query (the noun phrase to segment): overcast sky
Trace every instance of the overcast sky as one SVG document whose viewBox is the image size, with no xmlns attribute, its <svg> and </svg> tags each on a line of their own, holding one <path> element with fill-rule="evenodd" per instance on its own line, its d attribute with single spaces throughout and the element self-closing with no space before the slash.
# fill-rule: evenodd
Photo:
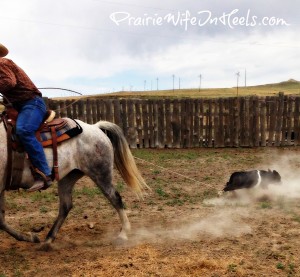
<svg viewBox="0 0 300 277">
<path fill-rule="evenodd" d="M 176 88 L 199 88 L 201 75 L 201 88 L 220 87 L 232 87 L 236 85 L 237 77 L 236 73 L 240 72 L 239 85 L 245 85 L 245 72 L 247 85 L 252 85 L 279 82 L 292 78 L 300 80 L 300 14 L 300 0 L 253 0 L 249 1 L 237 0 L 172 0 L 158 1 L 118 0 L 114 1 L 90 0 L 0 0 L 1 11 L 0 24 L 0 42 L 8 47 L 11 53 L 6 57 L 13 60 L 25 70 L 38 87 L 59 87 L 76 90 L 84 94 L 90 94 L 126 90 L 170 89 Z"/>
</svg>

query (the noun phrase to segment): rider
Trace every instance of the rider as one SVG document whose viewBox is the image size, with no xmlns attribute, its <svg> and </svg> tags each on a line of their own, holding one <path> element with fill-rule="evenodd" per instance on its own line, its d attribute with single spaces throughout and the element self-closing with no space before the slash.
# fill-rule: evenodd
<svg viewBox="0 0 300 277">
<path fill-rule="evenodd" d="M 4 103 L 11 105 L 18 111 L 18 116 L 16 124 L 16 134 L 18 135 L 19 139 L 28 155 L 33 167 L 34 184 L 26 191 L 30 192 L 47 188 L 52 184 L 51 175 L 51 171 L 47 162 L 43 147 L 36 137 L 35 133 L 43 121 L 47 110 L 41 93 L 22 69 L 15 64 L 11 59 L 4 58 L 9 52 L 7 48 L 0 43 L 0 93 L 3 95 Z"/>
</svg>

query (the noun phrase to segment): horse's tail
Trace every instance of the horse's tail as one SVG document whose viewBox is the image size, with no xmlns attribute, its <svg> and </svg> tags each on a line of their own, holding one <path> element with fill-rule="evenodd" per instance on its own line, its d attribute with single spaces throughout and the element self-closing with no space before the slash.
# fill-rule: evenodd
<svg viewBox="0 0 300 277">
<path fill-rule="evenodd" d="M 113 123 L 105 121 L 99 121 L 95 125 L 104 131 L 110 140 L 113 146 L 114 150 L 114 159 L 115 165 L 119 172 L 122 177 L 128 186 L 134 190 L 138 195 L 138 196 L 142 196 L 142 193 L 145 187 L 149 188 L 140 173 L 137 167 L 125 137 L 120 127 Z"/>
</svg>

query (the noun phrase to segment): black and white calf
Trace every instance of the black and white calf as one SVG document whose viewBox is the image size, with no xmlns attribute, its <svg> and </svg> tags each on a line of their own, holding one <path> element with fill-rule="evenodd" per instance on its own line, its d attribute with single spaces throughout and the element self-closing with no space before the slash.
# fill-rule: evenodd
<svg viewBox="0 0 300 277">
<path fill-rule="evenodd" d="M 224 189 L 223 190 L 224 192 L 229 191 L 234 191 L 234 190 L 247 188 L 247 189 L 256 187 L 267 188 L 269 184 L 280 184 L 281 182 L 281 178 L 280 174 L 276 171 L 275 170 L 271 171 L 270 168 L 268 171 L 262 170 L 244 171 L 238 172 L 234 172 L 231 176 Z"/>
</svg>

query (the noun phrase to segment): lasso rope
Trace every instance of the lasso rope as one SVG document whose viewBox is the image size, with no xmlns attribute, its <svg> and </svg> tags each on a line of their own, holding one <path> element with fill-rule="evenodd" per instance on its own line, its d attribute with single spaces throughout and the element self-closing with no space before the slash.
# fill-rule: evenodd
<svg viewBox="0 0 300 277">
<path fill-rule="evenodd" d="M 39 90 L 48 89 L 53 89 L 66 91 L 71 92 L 78 94 L 82 96 L 83 94 L 79 92 L 72 90 L 63 88 L 53 87 L 46 87 L 42 88 L 38 88 Z M 68 108 L 73 105 L 81 99 L 83 98 L 80 98 L 73 101 L 73 102 L 65 106 L 65 107 L 54 110 L 54 111 L 58 111 L 59 109 L 59 111 L 64 110 Z M 86 97 L 88 97 L 87 95 Z"/>
<path fill-rule="evenodd" d="M 53 89 L 66 91 L 75 93 L 80 95 L 84 95 L 82 93 L 72 90 L 63 88 L 53 87 L 47 87 L 43 88 L 37 88 L 40 89 Z"/>
<path fill-rule="evenodd" d="M 53 89 L 66 91 L 71 92 L 78 94 L 82 96 L 83 94 L 79 92 L 72 90 L 63 88 L 53 87 L 46 87 L 42 88 L 38 88 L 39 90 L 48 89 Z M 4 99 L 6 100 L 7 104 L 3 102 L 0 102 L 0 104 L 4 105 L 6 107 L 12 106 L 12 104 L 4 95 L 0 93 L 0 94 L 3 98 Z M 71 106 L 73 105 L 82 98 L 74 100 L 71 104 L 70 104 L 63 108 L 61 109 L 60 107 L 60 110 L 66 109 Z M 88 97 L 87 95 L 86 97 Z M 55 111 L 57 111 L 56 109 Z"/>
<path fill-rule="evenodd" d="M 180 176 L 184 178 L 192 181 L 199 184 L 211 187 L 213 186 L 211 186 L 206 183 L 201 182 L 193 178 L 191 178 L 187 176 L 171 170 L 158 165 L 145 160 L 137 157 L 135 155 L 134 158 L 141 161 L 156 167 L 162 169 L 163 171 L 167 171 L 173 174 Z"/>
</svg>

